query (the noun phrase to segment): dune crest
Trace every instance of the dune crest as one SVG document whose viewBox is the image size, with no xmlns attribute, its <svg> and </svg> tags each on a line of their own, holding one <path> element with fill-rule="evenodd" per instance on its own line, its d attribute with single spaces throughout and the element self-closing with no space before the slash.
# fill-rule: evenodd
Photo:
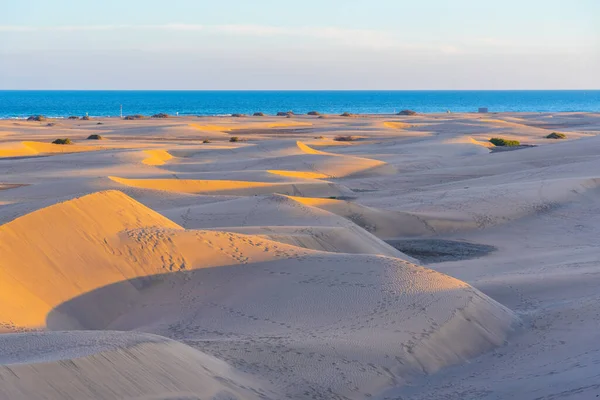
<svg viewBox="0 0 600 400">
<path fill-rule="evenodd" d="M 174 338 L 203 341 L 203 350 L 228 362 L 244 357 L 249 363 L 242 371 L 276 383 L 282 397 L 298 398 L 310 387 L 318 391 L 331 390 L 335 395 L 358 399 L 418 373 L 429 372 L 463 360 L 502 343 L 516 318 L 511 312 L 463 282 L 399 259 L 372 255 L 328 253 L 277 243 L 257 236 L 214 231 L 188 231 L 118 191 L 108 191 L 91 194 L 41 209 L 0 226 L 0 301 L 0 319 L 5 329 L 91 329 L 136 330 Z M 118 357 L 129 349 L 101 353 L 122 369 L 129 363 Z M 48 373 L 68 374 L 71 368 L 48 363 Z M 74 363 L 83 369 L 89 359 L 96 366 L 99 359 L 92 354 Z M 165 361 L 180 353 L 168 345 Z M 17 370 L 35 377 L 34 369 L 25 366 Z M 364 342 L 365 335 L 377 335 L 378 341 Z M 314 364 L 311 354 L 316 354 L 323 364 Z M 144 349 L 145 358 L 159 350 Z M 282 374 L 280 367 L 295 371 Z M 336 369 L 316 367 L 338 365 Z M 18 304 L 7 299 L 21 298 Z"/>
</svg>

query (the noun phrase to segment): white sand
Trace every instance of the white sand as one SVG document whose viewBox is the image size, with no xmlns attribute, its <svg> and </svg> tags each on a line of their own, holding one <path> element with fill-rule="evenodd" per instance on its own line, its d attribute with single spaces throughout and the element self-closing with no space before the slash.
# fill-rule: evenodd
<svg viewBox="0 0 600 400">
<path fill-rule="evenodd" d="M 600 118 L 599 114 L 561 114 L 435 115 L 408 117 L 182 118 L 146 121 L 60 121 L 52 128 L 36 122 L 0 121 L 0 330 L 0 398 L 21 399 L 259 399 L 504 399 L 589 399 L 600 393 L 597 379 L 600 350 L 595 333 L 600 317 L 598 306 L 597 208 Z M 433 253 L 453 248 L 433 245 L 438 238 L 495 246 L 496 252 L 462 261 L 460 251 L 443 257 L 447 261 L 418 267 L 419 261 L 384 242 L 427 239 Z M 514 138 L 537 147 L 491 154 L 487 138 L 494 136 Z M 69 137 L 77 144 L 69 146 L 47 144 L 57 137 Z M 569 140 L 543 139 L 551 131 L 565 132 Z M 331 140 L 338 135 L 353 135 L 361 140 L 345 143 Z M 101 134 L 106 140 L 84 140 L 91 133 Z M 228 143 L 229 136 L 239 136 L 244 142 Z"/>
</svg>

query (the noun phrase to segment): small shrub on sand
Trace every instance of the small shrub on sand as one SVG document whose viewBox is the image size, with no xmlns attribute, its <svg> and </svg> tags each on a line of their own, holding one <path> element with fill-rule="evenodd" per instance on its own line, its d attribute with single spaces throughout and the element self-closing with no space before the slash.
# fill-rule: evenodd
<svg viewBox="0 0 600 400">
<path fill-rule="evenodd" d="M 520 146 L 520 142 L 516 140 L 511 140 L 500 138 L 492 138 L 488 141 L 490 142 L 496 146 L 504 146 L 509 147 Z"/>
<path fill-rule="evenodd" d="M 103 123 L 102 122 L 98 122 L 97 125 L 103 125 Z"/>
<path fill-rule="evenodd" d="M 85 120 L 90 120 L 90 118 L 87 114 L 86 116 L 84 116 L 80 119 Z"/>
<path fill-rule="evenodd" d="M 403 110 L 399 112 L 398 115 L 411 116 L 413 116 L 417 114 L 415 111 L 411 110 Z"/>
<path fill-rule="evenodd" d="M 319 116 L 320 114 L 319 112 L 315 111 L 310 111 L 306 114 L 312 116 Z"/>
<path fill-rule="evenodd" d="M 152 114 L 151 118 L 169 118 L 170 116 L 168 114 L 164 113 L 158 113 L 153 115 Z"/>
<path fill-rule="evenodd" d="M 324 115 L 320 115 L 319 114 L 318 119 L 323 119 L 328 118 Z"/>
<path fill-rule="evenodd" d="M 353 141 L 357 140 L 357 138 L 353 136 L 337 136 L 333 139 L 336 141 Z"/>
<path fill-rule="evenodd" d="M 144 116 L 140 114 L 136 114 L 134 115 L 129 115 L 125 117 L 124 116 L 124 120 L 137 120 L 144 119 Z"/>
<path fill-rule="evenodd" d="M 48 119 L 45 116 L 41 115 L 34 115 L 36 116 L 31 116 L 27 118 L 27 121 L 37 121 L 42 122 L 40 121 L 45 121 Z"/>
<path fill-rule="evenodd" d="M 294 115 L 294 112 L 290 110 L 291 111 L 283 112 L 277 112 L 276 116 L 287 116 Z"/>
<path fill-rule="evenodd" d="M 348 112 L 345 112 L 343 113 L 339 116 L 346 117 L 350 117 L 354 115 Z"/>
<path fill-rule="evenodd" d="M 314 139 L 324 139 L 324 136 L 315 136 Z"/>
<path fill-rule="evenodd" d="M 48 123 L 46 126 L 51 127 L 55 126 L 57 124 L 53 122 Z"/>
<path fill-rule="evenodd" d="M 256 112 L 252 115 L 256 117 L 262 117 L 266 115 L 262 112 Z"/>
<path fill-rule="evenodd" d="M 229 141 L 230 142 L 238 142 L 240 141 L 239 137 L 235 136 L 234 136 L 230 138 Z"/>
<path fill-rule="evenodd" d="M 212 142 L 208 139 L 204 139 L 203 142 L 205 144 L 211 143 Z"/>
<path fill-rule="evenodd" d="M 235 113 L 230 115 L 233 117 L 239 118 L 243 117 L 246 117 L 246 115 L 241 113 Z"/>
<path fill-rule="evenodd" d="M 566 139 L 567 137 L 565 134 L 557 132 L 552 132 L 552 133 L 546 136 L 545 138 L 550 139 Z"/>
<path fill-rule="evenodd" d="M 72 142 L 69 138 L 59 139 L 61 138 L 57 139 L 52 142 L 53 144 L 64 145 L 68 145 L 72 144 Z"/>
<path fill-rule="evenodd" d="M 77 116 L 69 116 L 68 119 L 71 120 L 78 120 L 81 119 Z"/>
<path fill-rule="evenodd" d="M 87 137 L 87 140 L 101 140 L 104 138 L 101 135 L 97 134 L 92 134 Z"/>
</svg>

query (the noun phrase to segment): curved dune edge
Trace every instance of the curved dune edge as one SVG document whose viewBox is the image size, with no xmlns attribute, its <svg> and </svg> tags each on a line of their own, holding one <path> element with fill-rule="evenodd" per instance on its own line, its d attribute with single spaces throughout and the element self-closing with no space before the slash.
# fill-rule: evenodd
<svg viewBox="0 0 600 400">
<path fill-rule="evenodd" d="M 296 143 L 299 149 L 306 154 L 328 156 L 332 159 L 315 164 L 318 168 L 317 172 L 329 175 L 329 177 L 340 178 L 352 176 L 372 172 L 386 173 L 395 169 L 388 164 L 382 161 L 372 159 L 325 152 L 313 148 L 298 140 Z"/>
<path fill-rule="evenodd" d="M 478 140 L 472 137 L 468 136 L 462 136 L 464 137 L 459 137 L 452 139 L 447 140 L 442 143 L 457 144 L 473 144 L 484 147 L 488 148 L 492 148 L 495 147 L 493 144 L 488 141 L 486 141 Z"/>
<path fill-rule="evenodd" d="M 94 151 L 102 150 L 104 148 L 98 146 L 72 145 L 57 145 L 48 143 L 29 141 L 25 141 L 17 144 L 5 145 L 0 148 L 0 158 L 13 157 L 31 156 L 43 154 L 51 154 L 70 153 Z"/>
<path fill-rule="evenodd" d="M 219 132 L 228 132 L 232 130 L 234 128 L 230 127 L 215 125 L 202 125 L 193 123 L 188 125 L 191 127 L 202 131 Z"/>
<path fill-rule="evenodd" d="M 144 150 L 144 153 L 149 156 L 141 162 L 146 165 L 157 166 L 163 165 L 174 157 L 171 154 L 164 150 Z"/>
<path fill-rule="evenodd" d="M 317 172 L 303 171 L 296 171 L 274 170 L 269 170 L 266 172 L 273 174 L 288 177 L 298 178 L 305 179 L 325 179 L 330 178 L 330 176 L 322 173 Z"/>
<path fill-rule="evenodd" d="M 50 332 L 0 335 L 0 342 L 4 353 L 18 352 L 18 358 L 26 362 L 10 363 L 1 360 L 0 377 L 0 397 L 8 399 L 62 399 L 66 398 L 95 399 L 134 398 L 155 399 L 207 399 L 224 398 L 235 400 L 249 399 L 258 400 L 260 393 L 270 397 L 269 385 L 256 383 L 224 362 L 178 342 L 150 334 L 122 332 L 98 332 L 81 331 L 77 332 Z"/>
<path fill-rule="evenodd" d="M 291 122 L 287 123 L 283 122 L 285 123 L 276 123 L 268 124 L 267 127 L 270 128 L 282 128 L 301 127 L 312 126 L 313 124 L 312 123 L 304 122 Z"/>
<path fill-rule="evenodd" d="M 412 125 L 407 123 L 402 122 L 398 122 L 386 121 L 388 122 L 383 122 L 383 126 L 387 128 L 395 129 L 399 129 L 399 130 L 403 129 L 407 129 L 411 127 L 412 127 Z"/>
<path fill-rule="evenodd" d="M 336 254 L 304 249 L 248 235 L 214 231 L 185 231 L 176 224 L 118 191 L 103 191 L 64 202 L 33 212 L 0 227 L 0 320 L 5 328 L 95 329 L 132 330 L 202 341 L 205 351 L 223 358 L 246 361 L 256 377 L 278 383 L 275 399 L 300 397 L 308 389 L 359 400 L 401 383 L 414 374 L 427 373 L 464 360 L 503 343 L 516 319 L 511 312 L 470 286 L 449 276 L 391 257 L 359 254 Z M 146 368 L 143 381 L 163 376 L 154 366 L 170 362 L 169 352 L 153 357 L 152 345 L 132 354 L 133 347 L 120 348 L 78 358 L 74 363 L 45 363 L 44 374 L 59 373 L 67 393 L 80 391 L 79 378 L 110 364 L 119 373 L 139 379 L 138 368 Z M 40 364 L 10 368 L 20 376 L 34 376 Z M 203 357 L 193 368 L 184 362 L 184 367 L 196 375 L 206 361 Z M 170 387 L 200 393 L 176 380 Z M 120 385 L 111 386 L 122 396 L 129 393 Z M 349 387 L 343 377 L 353 376 L 353 385 Z M 6 390 L 20 386 L 11 380 Z M 187 346 L 178 359 L 191 352 Z M 97 364 L 99 359 L 108 360 L 109 364 Z M 221 370 L 216 377 L 229 376 Z M 364 340 L 376 336 L 378 341 Z"/>
<path fill-rule="evenodd" d="M 197 180 L 175 179 L 131 179 L 109 176 L 112 181 L 127 186 L 148 189 L 195 194 L 221 194 L 247 196 L 251 195 L 270 194 L 276 193 L 302 196 L 306 195 L 323 196 L 333 196 L 340 195 L 345 192 L 340 186 L 327 182 L 309 182 L 287 183 L 258 182 L 246 181 L 218 180 Z"/>
</svg>

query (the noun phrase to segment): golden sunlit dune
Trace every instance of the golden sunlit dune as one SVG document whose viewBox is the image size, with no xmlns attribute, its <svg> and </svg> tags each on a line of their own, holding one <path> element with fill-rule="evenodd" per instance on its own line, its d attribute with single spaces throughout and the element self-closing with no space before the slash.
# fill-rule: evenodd
<svg viewBox="0 0 600 400">
<path fill-rule="evenodd" d="M 354 118 L 309 116 L 213 117 L 177 116 L 123 121 L 117 117 L 41 122 L 0 120 L 0 157 L 0 399 L 273 400 L 449 399 L 507 397 L 516 399 L 595 396 L 593 382 L 597 337 L 598 217 L 600 117 L 592 113 L 495 113 L 492 119 L 480 114 L 443 113 L 403 118 L 390 115 L 367 115 Z M 519 140 L 524 146 L 491 150 L 490 137 Z M 54 145 L 50 141 L 68 136 L 76 145 Z M 563 141 L 545 138 L 554 131 L 567 135 Z M 95 133 L 109 141 L 84 140 Z M 239 130 L 238 143 L 228 142 Z"/>
</svg>

